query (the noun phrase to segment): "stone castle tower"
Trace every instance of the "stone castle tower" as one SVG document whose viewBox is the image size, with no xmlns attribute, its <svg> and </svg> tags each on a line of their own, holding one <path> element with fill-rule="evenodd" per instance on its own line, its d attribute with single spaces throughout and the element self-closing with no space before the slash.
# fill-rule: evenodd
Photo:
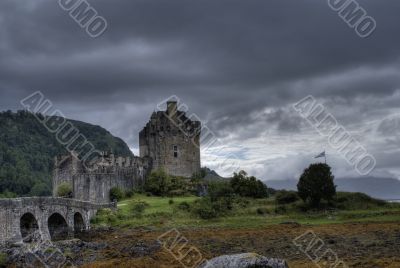
<svg viewBox="0 0 400 268">
<path fill-rule="evenodd" d="M 193 121 L 187 117 L 185 112 L 178 110 L 177 101 L 169 101 L 167 104 L 167 111 L 162 111 L 154 112 L 151 116 L 150 120 L 139 134 L 140 157 L 147 157 L 152 159 L 152 169 L 156 170 L 161 168 L 171 175 L 189 177 L 196 173 L 200 172 L 200 137 L 201 123 L 198 121 Z"/>
<path fill-rule="evenodd" d="M 88 201 L 102 203 L 110 201 L 110 190 L 115 187 L 125 190 L 131 190 L 142 186 L 150 172 L 161 168 L 171 175 L 189 177 L 200 172 L 200 136 L 201 122 L 188 119 L 184 111 L 178 111 L 177 102 L 171 101 L 167 103 L 167 110 L 153 113 L 149 121 L 139 134 L 140 150 L 140 156 L 126 157 L 115 156 L 111 153 L 104 152 L 88 166 L 84 165 L 78 158 L 79 152 L 72 152 L 67 155 L 55 157 L 55 167 L 53 173 L 53 195 L 56 196 L 58 187 L 64 182 L 72 186 L 73 198 Z"/>
</svg>

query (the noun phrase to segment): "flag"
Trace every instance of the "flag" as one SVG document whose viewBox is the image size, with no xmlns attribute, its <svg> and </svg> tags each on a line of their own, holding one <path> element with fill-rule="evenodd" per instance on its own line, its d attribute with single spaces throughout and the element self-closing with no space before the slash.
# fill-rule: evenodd
<svg viewBox="0 0 400 268">
<path fill-rule="evenodd" d="M 323 152 L 314 157 L 314 158 L 318 158 L 325 157 L 325 151 L 323 151 Z"/>
</svg>

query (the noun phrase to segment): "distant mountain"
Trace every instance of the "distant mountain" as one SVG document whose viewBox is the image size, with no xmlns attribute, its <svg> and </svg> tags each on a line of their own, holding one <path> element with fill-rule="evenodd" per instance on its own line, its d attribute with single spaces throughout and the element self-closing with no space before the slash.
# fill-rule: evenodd
<svg viewBox="0 0 400 268">
<path fill-rule="evenodd" d="M 8 111 L 0 113 L 0 193 L 8 192 L 12 192 L 18 195 L 47 195 L 51 194 L 51 175 L 53 167 L 53 160 L 56 155 L 67 153 L 66 148 L 56 140 L 55 134 L 51 133 L 35 118 L 34 114 L 24 111 L 19 111 L 15 113 Z M 131 156 L 132 154 L 125 142 L 119 138 L 113 136 L 108 131 L 101 127 L 78 121 L 66 119 L 70 122 L 92 143 L 97 150 L 104 151 L 108 150 L 114 152 L 114 154 L 124 156 Z"/>
<path fill-rule="evenodd" d="M 203 174 L 204 178 L 206 181 L 221 180 L 227 180 L 227 178 L 224 178 L 219 175 L 215 170 L 211 170 L 211 169 L 207 167 L 203 167 L 201 170 L 201 171 Z"/>
<path fill-rule="evenodd" d="M 365 177 L 360 177 L 356 178 L 339 178 L 334 180 L 338 191 L 357 192 L 362 192 L 376 198 L 388 200 L 389 199 L 400 199 L 400 181 L 394 178 L 387 178 Z M 297 180 L 272 180 L 270 181 L 266 181 L 267 186 L 276 189 L 297 190 Z"/>
</svg>

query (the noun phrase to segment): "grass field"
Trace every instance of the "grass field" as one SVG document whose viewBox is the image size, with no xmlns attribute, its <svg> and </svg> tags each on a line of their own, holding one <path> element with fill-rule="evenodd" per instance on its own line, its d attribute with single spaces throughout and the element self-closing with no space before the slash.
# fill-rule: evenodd
<svg viewBox="0 0 400 268">
<path fill-rule="evenodd" d="M 118 202 L 118 209 L 116 212 L 108 211 L 101 211 L 93 221 L 94 226 L 135 227 L 143 227 L 160 229 L 176 227 L 177 228 L 199 228 L 203 227 L 212 228 L 254 228 L 277 224 L 296 222 L 305 225 L 316 225 L 338 223 L 365 222 L 385 222 L 400 221 L 400 204 L 387 204 L 378 206 L 370 205 L 367 201 L 360 205 L 361 209 L 342 210 L 310 212 L 300 212 L 293 209 L 293 205 L 277 206 L 273 198 L 263 199 L 247 199 L 245 207 L 237 205 L 227 215 L 213 219 L 204 220 L 187 210 L 180 209 L 178 204 L 185 202 L 191 205 L 199 198 L 194 196 L 169 198 L 140 195 L 136 195 L 132 198 Z M 138 206 L 143 208 L 138 210 Z"/>
</svg>

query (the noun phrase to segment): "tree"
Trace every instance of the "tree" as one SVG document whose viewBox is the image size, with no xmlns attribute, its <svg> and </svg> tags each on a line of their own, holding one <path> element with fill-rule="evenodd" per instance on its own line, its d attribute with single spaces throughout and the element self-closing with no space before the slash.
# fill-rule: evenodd
<svg viewBox="0 0 400 268">
<path fill-rule="evenodd" d="M 258 180 L 253 176 L 248 177 L 246 172 L 242 170 L 238 173 L 234 173 L 234 175 L 230 182 L 233 189 L 235 193 L 239 195 L 244 197 L 263 198 L 268 196 L 267 188 L 266 186 L 262 181 Z"/>
<path fill-rule="evenodd" d="M 329 165 L 322 163 L 318 163 L 316 164 L 312 164 L 305 170 L 301 176 L 297 185 L 299 197 L 305 202 L 307 202 L 313 207 L 318 207 L 322 199 L 329 201 L 336 195 L 336 187 L 333 182 L 334 178 L 331 172 L 331 168 Z"/>
<path fill-rule="evenodd" d="M 40 182 L 38 183 L 36 183 L 31 190 L 30 193 L 31 196 L 51 196 L 51 191 L 46 183 Z"/>
<path fill-rule="evenodd" d="M 161 169 L 151 172 L 151 173 L 145 184 L 145 190 L 155 195 L 162 196 L 166 195 L 171 189 L 172 182 L 170 176 L 162 169 Z"/>
</svg>

